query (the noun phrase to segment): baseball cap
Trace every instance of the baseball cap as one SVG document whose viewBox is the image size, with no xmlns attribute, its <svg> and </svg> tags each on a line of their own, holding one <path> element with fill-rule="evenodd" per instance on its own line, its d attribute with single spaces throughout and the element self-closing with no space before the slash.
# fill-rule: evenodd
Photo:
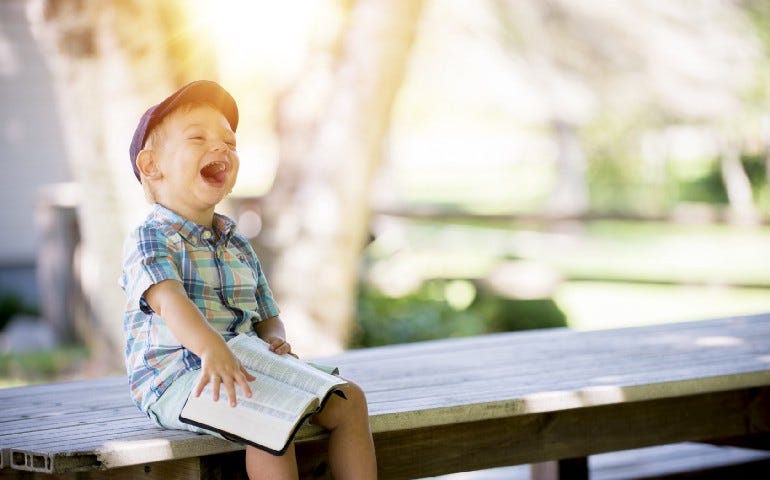
<svg viewBox="0 0 770 480">
<path fill-rule="evenodd" d="M 196 80 L 182 87 L 160 103 L 149 108 L 142 116 L 134 133 L 129 150 L 132 167 L 136 178 L 141 181 L 139 171 L 136 164 L 137 156 L 142 149 L 149 133 L 162 119 L 179 106 L 193 102 L 204 102 L 209 103 L 219 110 L 225 117 L 230 125 L 231 129 L 235 132 L 238 124 L 239 116 L 237 105 L 233 97 L 222 87 L 218 83 L 208 80 Z"/>
</svg>

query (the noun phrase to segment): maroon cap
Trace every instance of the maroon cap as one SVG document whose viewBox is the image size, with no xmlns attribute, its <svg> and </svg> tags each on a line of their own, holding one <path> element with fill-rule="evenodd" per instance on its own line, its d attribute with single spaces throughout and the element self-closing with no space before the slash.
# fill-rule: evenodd
<svg viewBox="0 0 770 480">
<path fill-rule="evenodd" d="M 136 178 L 141 181 L 139 171 L 136 164 L 137 156 L 143 147 L 149 132 L 166 116 L 175 109 L 184 104 L 194 102 L 202 102 L 209 103 L 220 111 L 230 124 L 231 129 L 235 132 L 238 124 L 239 116 L 237 105 L 233 97 L 217 83 L 209 80 L 198 80 L 185 85 L 160 103 L 149 108 L 141 118 L 133 136 L 129 151 L 131 162 Z"/>
</svg>

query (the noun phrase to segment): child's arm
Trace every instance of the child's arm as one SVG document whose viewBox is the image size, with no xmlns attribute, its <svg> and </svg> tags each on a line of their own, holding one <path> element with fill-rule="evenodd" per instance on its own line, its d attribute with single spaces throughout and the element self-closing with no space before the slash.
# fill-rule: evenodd
<svg viewBox="0 0 770 480">
<path fill-rule="evenodd" d="M 165 280 L 150 287 L 143 296 L 151 308 L 162 317 L 169 328 L 183 346 L 201 358 L 202 375 L 194 390 L 196 396 L 200 395 L 206 384 L 212 383 L 214 401 L 219 399 L 220 386 L 223 385 L 232 406 L 236 405 L 235 385 L 238 385 L 248 398 L 252 394 L 247 382 L 255 379 L 245 369 L 228 347 L 222 336 L 210 325 L 195 304 L 189 298 L 180 282 L 173 280 Z"/>
<path fill-rule="evenodd" d="M 276 316 L 262 321 L 256 324 L 254 329 L 258 336 L 270 345 L 270 350 L 280 355 L 287 354 L 292 354 L 290 344 L 285 339 L 286 336 L 285 329 L 280 317 Z"/>
</svg>

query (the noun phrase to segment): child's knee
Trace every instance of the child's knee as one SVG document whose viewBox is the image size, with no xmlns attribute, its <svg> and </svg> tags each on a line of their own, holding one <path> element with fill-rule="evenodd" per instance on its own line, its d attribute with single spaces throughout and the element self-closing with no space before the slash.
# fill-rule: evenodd
<svg viewBox="0 0 770 480">
<path fill-rule="evenodd" d="M 365 393 L 361 387 L 354 383 L 349 382 L 342 390 L 347 402 L 346 401 L 348 408 L 355 409 L 360 409 L 366 412 L 367 410 L 367 402 Z"/>
<path fill-rule="evenodd" d="M 332 395 L 328 402 L 322 410 L 312 418 L 311 422 L 328 429 L 333 429 L 344 423 L 352 422 L 356 423 L 364 419 L 368 420 L 368 412 L 365 394 L 359 386 L 353 383 L 349 383 L 340 389 L 345 398 L 336 395 Z"/>
</svg>

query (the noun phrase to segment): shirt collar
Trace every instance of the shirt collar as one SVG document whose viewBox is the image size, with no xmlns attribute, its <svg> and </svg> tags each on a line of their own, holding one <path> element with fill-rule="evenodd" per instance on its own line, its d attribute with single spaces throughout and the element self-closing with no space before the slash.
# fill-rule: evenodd
<svg viewBox="0 0 770 480">
<path fill-rule="evenodd" d="M 215 213 L 213 220 L 211 229 L 187 219 L 160 204 L 155 204 L 151 215 L 155 220 L 163 223 L 169 226 L 174 230 L 182 237 L 189 242 L 196 245 L 203 245 L 217 234 L 219 238 L 218 243 L 225 243 L 229 241 L 235 231 L 235 222 L 231 219 L 221 214 Z"/>
</svg>

